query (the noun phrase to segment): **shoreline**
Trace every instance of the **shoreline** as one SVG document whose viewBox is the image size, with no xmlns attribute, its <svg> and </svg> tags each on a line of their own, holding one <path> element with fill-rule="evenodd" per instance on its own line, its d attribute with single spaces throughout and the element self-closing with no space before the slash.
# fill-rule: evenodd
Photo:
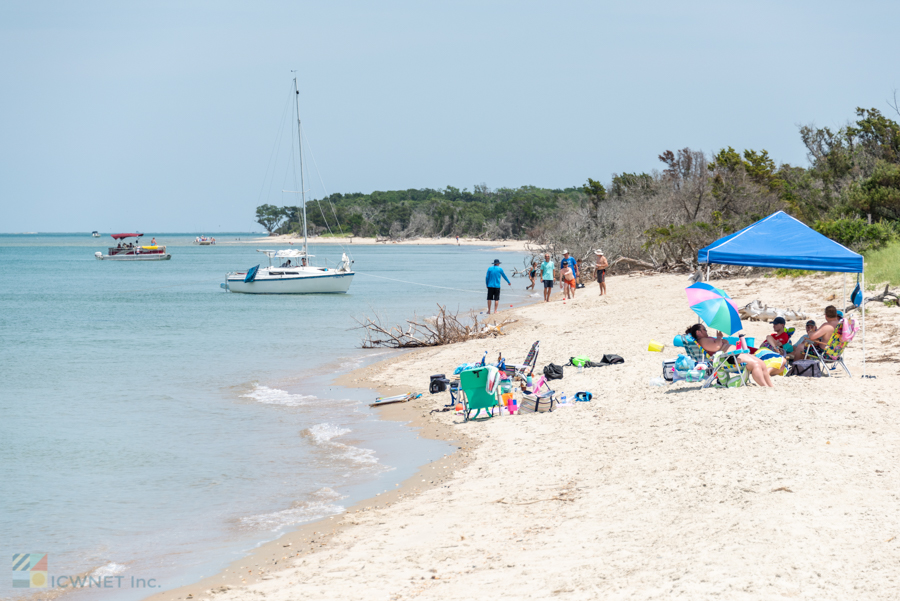
<svg viewBox="0 0 900 601">
<path fill-rule="evenodd" d="M 900 417 L 900 404 L 891 396 L 900 380 L 890 341 L 900 326 L 900 312 L 872 303 L 867 311 L 868 380 L 860 380 L 861 341 L 850 344 L 844 355 L 855 378 L 776 378 L 776 389 L 699 390 L 699 384 L 677 383 L 658 388 L 646 383 L 660 373 L 661 360 L 675 356 L 670 346 L 661 354 L 646 351 L 649 338 L 668 342 L 695 319 L 683 300 L 684 275 L 609 276 L 610 296 L 598 298 L 591 287 L 569 302 L 538 303 L 507 311 L 520 323 L 504 337 L 413 351 L 355 370 L 344 379 L 389 393 L 422 387 L 430 373 L 445 372 L 487 349 L 519 362 L 534 339 L 542 340 L 538 366 L 564 363 L 568 355 L 614 353 L 625 356 L 625 364 L 580 372 L 568 368 L 556 391 L 593 390 L 595 400 L 544 414 L 521 415 L 465 424 L 452 412 L 433 413 L 450 395 L 428 395 L 397 408 L 402 420 L 415 419 L 434 435 L 460 441 L 457 452 L 420 470 L 393 495 L 381 495 L 327 521 L 329 542 L 305 549 L 255 581 L 215 588 L 197 583 L 168 598 L 269 599 L 423 598 L 436 599 L 562 596 L 573 599 L 613 597 L 668 599 L 681 594 L 696 599 L 792 597 L 889 599 L 900 595 L 892 568 L 900 558 L 900 516 L 896 511 L 895 492 L 900 486 L 900 471 L 891 467 L 900 451 L 894 425 Z M 721 283 L 740 304 L 755 299 L 804 309 L 818 320 L 821 307 L 840 297 L 840 279 L 831 276 L 794 279 L 740 278 Z M 769 324 L 746 322 L 747 335 L 761 336 Z M 320 522 L 308 525 L 307 535 L 324 530 Z"/>
<path fill-rule="evenodd" d="M 443 485 L 463 466 L 471 462 L 471 456 L 479 444 L 477 440 L 453 430 L 451 425 L 429 419 L 430 414 L 414 401 L 387 405 L 376 409 L 378 419 L 399 422 L 417 432 L 417 436 L 444 442 L 456 447 L 450 454 L 419 466 L 414 474 L 393 488 L 356 502 L 340 514 L 321 518 L 311 522 L 290 527 L 273 540 L 262 543 L 243 557 L 230 562 L 224 569 L 195 582 L 143 597 L 147 601 L 175 601 L 198 598 L 199 595 L 220 593 L 227 589 L 259 583 L 291 567 L 291 562 L 316 552 L 326 546 L 337 535 L 356 524 L 343 518 L 379 509 L 386 509 L 403 500 Z M 331 379 L 333 385 L 346 388 L 376 390 L 379 396 L 390 396 L 410 392 L 406 387 L 385 385 L 376 381 L 372 375 L 386 367 L 414 359 L 416 355 L 438 347 L 407 350 L 394 349 L 390 356 L 359 367 L 347 373 Z M 511 331 L 522 324 L 518 322 L 507 325 L 505 329 Z M 515 312 L 509 309 L 500 309 L 498 313 Z M 432 395 L 425 390 L 422 399 Z M 427 473 L 433 470 L 439 475 Z"/>
<path fill-rule="evenodd" d="M 315 236 L 309 238 L 309 244 L 318 245 L 370 246 L 380 245 L 425 246 L 475 246 L 488 247 L 492 250 L 514 252 L 531 252 L 539 247 L 530 241 L 520 240 L 483 240 L 475 238 L 460 238 L 458 242 L 455 237 L 449 238 L 416 238 L 397 240 L 380 241 L 376 238 L 364 237 L 352 237 L 340 238 Z M 285 234 L 274 236 L 257 237 L 244 240 L 217 240 L 216 245 L 231 244 L 246 244 L 259 245 L 272 244 L 277 245 L 302 243 L 302 237 L 294 234 Z"/>
</svg>

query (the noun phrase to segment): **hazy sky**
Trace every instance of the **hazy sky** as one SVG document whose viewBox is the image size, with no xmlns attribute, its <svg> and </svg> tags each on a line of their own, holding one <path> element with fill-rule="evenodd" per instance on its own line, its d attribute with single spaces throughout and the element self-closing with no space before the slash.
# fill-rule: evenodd
<svg viewBox="0 0 900 601">
<path fill-rule="evenodd" d="M 659 152 L 685 147 L 713 151 L 723 147 L 767 149 L 777 162 L 807 164 L 797 125 L 842 126 L 858 105 L 889 111 L 886 101 L 900 85 L 897 30 L 900 2 L 533 2 L 271 1 L 46 2 L 33 0 L 0 3 L 0 231 L 259 231 L 253 216 L 258 203 L 295 204 L 295 198 L 261 193 L 294 69 L 299 71 L 303 122 L 329 193 L 485 184 L 491 187 L 580 185 L 589 177 L 606 182 L 614 172 L 655 170 Z"/>
</svg>

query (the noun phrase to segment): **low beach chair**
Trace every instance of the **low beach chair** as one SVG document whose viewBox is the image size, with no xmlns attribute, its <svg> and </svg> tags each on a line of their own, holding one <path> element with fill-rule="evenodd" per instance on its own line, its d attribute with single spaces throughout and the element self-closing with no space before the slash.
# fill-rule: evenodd
<svg viewBox="0 0 900 601">
<path fill-rule="evenodd" d="M 843 326 L 843 320 L 835 329 L 826 347 L 821 349 L 812 344 L 806 344 L 805 357 L 807 359 L 815 358 L 820 362 L 823 374 L 827 376 L 831 376 L 838 366 L 842 367 L 849 377 L 852 377 L 851 372 L 844 362 L 842 354 L 849 342 L 844 340 L 842 336 Z"/>
<path fill-rule="evenodd" d="M 748 384 L 750 373 L 744 365 L 738 362 L 737 357 L 747 351 L 716 352 L 709 360 L 710 364 L 708 375 L 701 388 L 730 388 L 744 386 Z"/>
<path fill-rule="evenodd" d="M 512 378 L 524 378 L 532 374 L 536 366 L 536 363 L 539 352 L 539 347 L 540 341 L 536 341 L 532 346 L 527 355 L 523 364 L 507 364 L 507 371 L 514 371 L 511 375 Z"/>
<path fill-rule="evenodd" d="M 460 387 L 464 408 L 464 415 L 465 421 L 469 421 L 471 411 L 476 410 L 473 420 L 477 419 L 480 413 L 484 410 L 488 418 L 493 417 L 492 411 L 494 406 L 499 407 L 497 392 L 499 388 L 493 393 L 486 392 L 489 370 L 488 366 L 475 369 L 467 370 L 460 373 Z"/>
<path fill-rule="evenodd" d="M 744 351 L 730 351 L 726 353 L 719 352 L 712 356 L 706 351 L 689 335 L 679 335 L 681 345 L 684 349 L 686 354 L 699 363 L 703 362 L 709 365 L 701 389 L 710 388 L 722 388 L 746 385 L 749 379 L 749 372 L 742 364 L 738 363 L 736 357 Z"/>
</svg>

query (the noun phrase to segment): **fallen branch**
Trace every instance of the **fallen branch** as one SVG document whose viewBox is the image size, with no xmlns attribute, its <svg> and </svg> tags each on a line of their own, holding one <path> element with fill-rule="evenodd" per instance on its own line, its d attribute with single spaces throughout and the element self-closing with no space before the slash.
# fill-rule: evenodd
<svg viewBox="0 0 900 601">
<path fill-rule="evenodd" d="M 875 296 L 864 299 L 864 303 L 873 302 L 871 301 L 887 303 L 893 302 L 900 305 L 900 296 L 895 292 L 891 292 L 889 289 L 890 285 L 888 284 L 882 292 Z M 844 312 L 859 308 L 859 306 L 851 302 L 844 310 Z"/>
<path fill-rule="evenodd" d="M 362 342 L 362 348 L 386 347 L 391 348 L 414 348 L 438 346 L 460 342 L 471 339 L 484 338 L 503 335 L 502 327 L 516 321 L 509 318 L 498 324 L 479 323 L 478 315 L 473 311 L 463 318 L 457 313 L 448 311 L 446 307 L 438 304 L 438 313 L 435 317 L 422 320 L 410 319 L 406 321 L 406 327 L 399 325 L 387 326 L 379 316 L 353 319 L 360 325 L 356 328 L 365 330 L 365 337 Z"/>
</svg>

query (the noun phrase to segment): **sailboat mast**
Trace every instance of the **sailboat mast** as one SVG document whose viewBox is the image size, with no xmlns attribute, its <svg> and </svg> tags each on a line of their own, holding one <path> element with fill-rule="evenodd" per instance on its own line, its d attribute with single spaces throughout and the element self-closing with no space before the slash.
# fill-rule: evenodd
<svg viewBox="0 0 900 601">
<path fill-rule="evenodd" d="M 308 256 L 307 224 L 305 200 L 305 188 L 303 168 L 302 145 L 302 130 L 299 111 L 299 90 L 296 76 L 294 77 L 295 97 L 295 104 L 297 117 L 299 160 L 300 166 L 301 188 L 302 211 L 303 229 L 304 238 L 303 249 L 304 255 Z"/>
</svg>

